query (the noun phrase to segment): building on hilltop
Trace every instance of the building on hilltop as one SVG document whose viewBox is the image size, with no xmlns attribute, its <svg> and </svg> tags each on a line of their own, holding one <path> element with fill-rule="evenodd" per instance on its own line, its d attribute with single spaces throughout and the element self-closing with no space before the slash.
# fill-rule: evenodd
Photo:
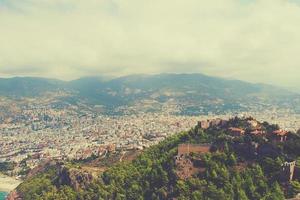
<svg viewBox="0 0 300 200">
<path fill-rule="evenodd" d="M 241 129 L 242 128 L 231 127 L 228 129 L 230 133 L 234 136 L 243 136 L 245 134 L 245 130 Z"/>
<path fill-rule="evenodd" d="M 295 171 L 296 163 L 296 161 L 293 161 L 289 162 L 285 162 L 282 166 L 282 171 L 281 176 L 283 181 L 289 181 L 289 182 L 293 180 Z"/>
<path fill-rule="evenodd" d="M 288 132 L 289 131 L 281 130 L 276 130 L 274 131 L 273 131 L 271 136 L 273 140 L 283 142 L 287 140 Z"/>
<path fill-rule="evenodd" d="M 191 153 L 201 154 L 210 152 L 211 148 L 211 145 L 209 144 L 179 144 L 178 149 L 178 156 L 187 155 L 189 155 Z"/>
<path fill-rule="evenodd" d="M 252 120 L 248 120 L 247 123 L 252 127 L 250 128 L 257 129 L 259 126 L 259 122 L 257 120 L 251 119 Z"/>
<path fill-rule="evenodd" d="M 226 125 L 228 121 L 226 120 L 222 120 L 224 119 L 216 118 L 218 119 L 206 120 L 200 121 L 198 122 L 198 126 L 202 129 L 207 129 L 213 127 L 222 127 Z"/>
<path fill-rule="evenodd" d="M 207 129 L 210 128 L 210 124 L 211 125 L 209 120 L 202 120 L 204 121 L 199 121 L 198 123 L 199 127 L 203 129 Z"/>
<path fill-rule="evenodd" d="M 265 135 L 266 132 L 262 130 L 257 129 L 252 131 L 251 130 L 250 134 L 255 135 L 261 136 Z"/>
</svg>

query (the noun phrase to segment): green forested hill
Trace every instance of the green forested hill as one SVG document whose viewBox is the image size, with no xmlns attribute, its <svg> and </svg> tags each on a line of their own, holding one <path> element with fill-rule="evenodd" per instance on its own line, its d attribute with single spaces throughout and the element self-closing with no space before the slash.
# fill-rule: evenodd
<svg viewBox="0 0 300 200">
<path fill-rule="evenodd" d="M 214 127 L 204 130 L 197 126 L 188 132 L 175 135 L 152 147 L 143 152 L 140 156 L 131 162 L 123 162 L 111 167 L 96 179 L 83 187 L 77 189 L 67 182 L 61 181 L 62 177 L 58 176 L 58 166 L 51 167 L 44 172 L 26 181 L 17 188 L 20 195 L 26 200 L 45 199 L 49 200 L 72 199 L 88 200 L 109 199 L 177 199 L 234 200 L 260 199 L 267 200 L 280 200 L 286 197 L 291 197 L 300 192 L 299 174 L 294 175 L 292 182 L 282 178 L 282 166 L 284 162 L 295 160 L 299 163 L 300 153 L 300 136 L 294 133 L 289 133 L 287 141 L 283 142 L 273 141 L 271 135 L 262 136 L 250 134 L 249 125 L 246 119 L 235 119 L 229 121 L 225 127 Z M 196 144 L 212 144 L 211 152 L 199 155 L 192 153 L 186 157 L 193 161 L 201 160 L 201 167 L 195 165 L 195 169 L 202 168 L 186 179 L 180 179 L 177 174 L 179 169 L 175 162 L 178 145 L 183 143 Z M 233 136 L 227 129 L 232 126 L 247 130 L 244 136 Z M 262 147 L 257 154 L 251 154 L 240 147 L 250 147 L 253 143 Z M 260 127 L 269 133 L 279 128 L 264 122 Z M 70 169 L 75 167 L 66 165 Z"/>
</svg>

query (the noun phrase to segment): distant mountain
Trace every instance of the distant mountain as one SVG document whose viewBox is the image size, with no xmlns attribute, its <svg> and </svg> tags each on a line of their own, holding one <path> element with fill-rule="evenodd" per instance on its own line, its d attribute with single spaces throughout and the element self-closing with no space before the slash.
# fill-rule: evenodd
<svg viewBox="0 0 300 200">
<path fill-rule="evenodd" d="M 280 88 L 264 84 L 253 84 L 236 80 L 230 80 L 207 76 L 200 74 L 160 74 L 156 75 L 132 75 L 118 78 L 107 81 L 103 81 L 95 78 L 89 79 L 79 79 L 70 83 L 70 87 L 78 92 L 78 96 L 85 99 L 92 104 L 102 104 L 108 107 L 116 107 L 124 105 L 133 105 L 139 102 L 143 102 L 146 100 L 162 104 L 172 100 L 177 104 L 181 106 L 181 114 L 197 114 L 210 112 L 221 112 L 231 110 L 242 110 L 251 105 L 268 104 L 282 106 L 291 106 L 295 109 L 299 109 L 300 95 Z"/>
<path fill-rule="evenodd" d="M 163 104 L 171 101 L 181 107 L 181 114 L 192 114 L 196 111 L 203 113 L 211 111 L 221 111 L 243 109 L 249 105 L 262 104 L 271 104 L 283 106 L 290 106 L 297 109 L 300 101 L 300 95 L 280 88 L 264 84 L 254 84 L 236 80 L 230 80 L 208 76 L 201 74 L 159 74 L 157 75 L 133 75 L 107 80 L 102 78 L 92 77 L 87 77 L 67 82 L 58 80 L 37 78 L 22 78 L 0 79 L 0 95 L 13 97 L 32 96 L 42 95 L 46 92 L 65 91 L 72 94 L 72 102 L 80 101 L 90 105 L 101 105 L 110 110 L 125 106 L 134 106 L 145 101 L 151 102 L 154 104 Z"/>
<path fill-rule="evenodd" d="M 52 79 L 48 79 L 32 77 L 17 77 L 13 78 L 0 78 L 0 95 L 2 96 L 19 97 L 28 97 L 40 95 L 46 92 L 51 92 L 59 90 L 64 88 L 64 82 L 59 80 Z"/>
</svg>

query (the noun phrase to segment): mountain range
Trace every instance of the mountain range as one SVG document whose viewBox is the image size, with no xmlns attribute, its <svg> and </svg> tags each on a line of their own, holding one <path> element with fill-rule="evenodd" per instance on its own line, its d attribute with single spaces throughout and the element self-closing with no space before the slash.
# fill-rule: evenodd
<svg viewBox="0 0 300 200">
<path fill-rule="evenodd" d="M 150 109 L 161 109 L 162 105 L 168 104 L 179 106 L 181 114 L 200 114 L 195 112 L 206 113 L 210 111 L 215 112 L 222 112 L 228 110 L 234 110 L 245 109 L 250 106 L 261 105 L 269 105 L 289 107 L 299 111 L 300 94 L 288 90 L 265 84 L 255 84 L 237 80 L 231 80 L 203 75 L 204 74 L 159 74 L 155 75 L 131 75 L 107 80 L 107 79 L 96 77 L 86 77 L 71 81 L 64 81 L 53 79 L 26 77 L 4 78 L 0 79 L 0 96 L 4 96 L 10 98 L 37 98 L 42 96 L 46 93 L 64 92 L 69 95 L 59 100 L 77 103 L 79 102 L 94 106 L 99 105 L 103 106 L 108 112 L 125 107 L 132 107 L 143 104 L 150 104 Z M 189 112 L 193 109 L 193 113 Z"/>
</svg>

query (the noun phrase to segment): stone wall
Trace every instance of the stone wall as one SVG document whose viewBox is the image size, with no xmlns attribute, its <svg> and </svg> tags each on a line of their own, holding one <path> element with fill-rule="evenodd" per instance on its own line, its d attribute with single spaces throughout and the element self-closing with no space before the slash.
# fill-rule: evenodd
<svg viewBox="0 0 300 200">
<path fill-rule="evenodd" d="M 178 147 L 178 155 L 186 155 L 190 153 L 195 153 L 197 154 L 206 153 L 210 152 L 211 146 L 210 144 L 180 144 Z"/>
</svg>

